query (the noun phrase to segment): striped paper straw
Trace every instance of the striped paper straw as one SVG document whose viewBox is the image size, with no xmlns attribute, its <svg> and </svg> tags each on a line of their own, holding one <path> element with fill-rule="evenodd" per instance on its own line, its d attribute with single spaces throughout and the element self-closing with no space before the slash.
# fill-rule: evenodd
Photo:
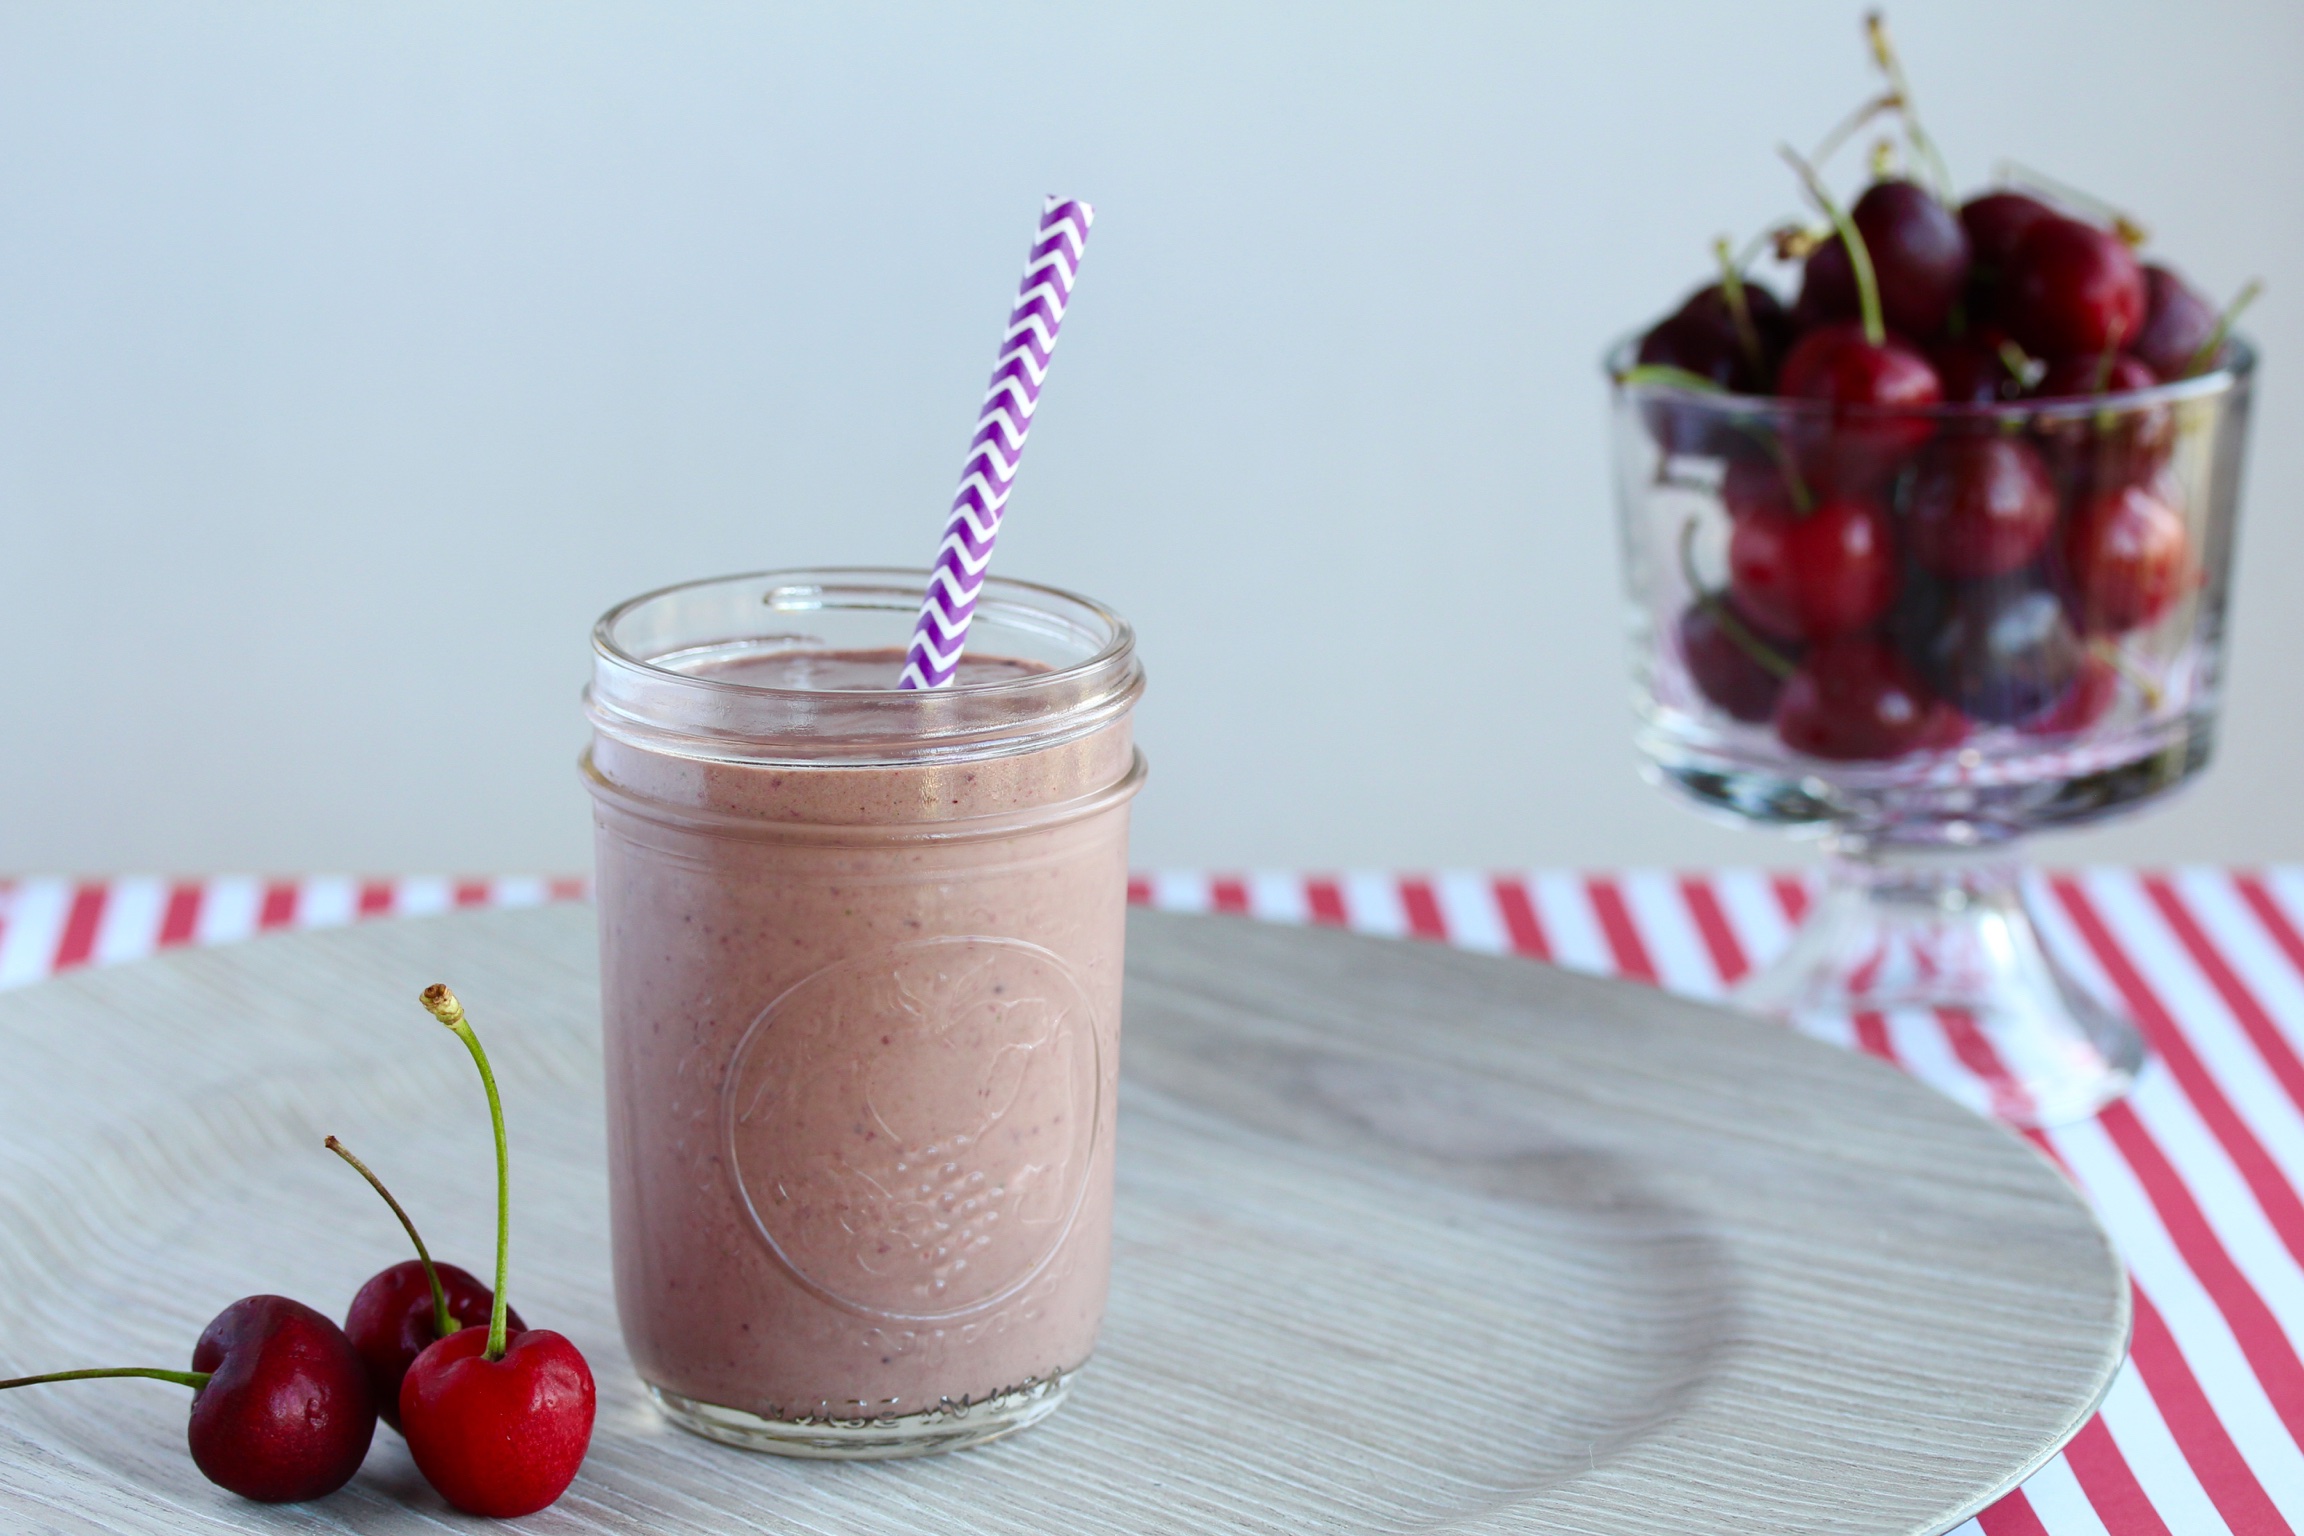
<svg viewBox="0 0 2304 1536">
<path fill-rule="evenodd" d="M 1094 211 L 1088 203 L 1049 196 L 1046 201 L 1018 297 L 990 382 L 898 685 L 903 690 L 947 687 L 953 680 L 1074 282 Z"/>
</svg>

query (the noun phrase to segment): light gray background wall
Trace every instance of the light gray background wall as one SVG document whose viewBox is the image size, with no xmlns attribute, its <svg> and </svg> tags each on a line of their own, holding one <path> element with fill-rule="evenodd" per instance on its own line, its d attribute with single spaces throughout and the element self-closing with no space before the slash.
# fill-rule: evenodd
<svg viewBox="0 0 2304 1536">
<path fill-rule="evenodd" d="M 1715 233 L 1750 231 L 1796 206 L 1775 142 L 1811 143 L 1871 85 L 1851 5 L 990 6 L 433 4 L 124 6 L 75 0 L 0 8 L 0 869 L 572 869 L 588 862 L 588 815 L 572 771 L 588 621 L 616 597 L 679 578 L 787 562 L 923 562 L 932 544 L 1040 193 L 1077 191 L 1102 211 L 998 565 L 1104 596 L 1138 620 L 1154 682 L 1141 722 L 1156 774 L 1137 823 L 1141 862 L 1294 865 L 1759 860 L 1794 856 L 1776 839 L 1713 828 L 1637 782 L 1629 746 L 1597 355 L 1700 277 Z M 1934 129 L 1964 181 L 2011 155 L 2130 204 L 2211 293 L 2268 278 L 2252 327 L 2269 356 L 2253 457 L 2224 758 L 2180 806 L 2050 850 L 2058 858 L 2302 858 L 2304 539 L 2295 514 L 2304 340 L 2304 19 L 2280 3 L 1905 4 L 1893 18 Z"/>
</svg>

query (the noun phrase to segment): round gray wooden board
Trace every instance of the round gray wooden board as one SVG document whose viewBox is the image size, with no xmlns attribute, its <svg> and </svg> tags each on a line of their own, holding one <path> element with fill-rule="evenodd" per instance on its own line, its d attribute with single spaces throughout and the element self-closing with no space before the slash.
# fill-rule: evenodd
<svg viewBox="0 0 2304 1536">
<path fill-rule="evenodd" d="M 665 1426 L 645 1402 L 618 1341 L 608 1278 L 592 913 L 558 908 L 470 913 L 285 936 L 84 973 L 0 1000 L 0 1375 L 90 1363 L 179 1364 L 204 1321 L 237 1294 L 279 1290 L 338 1314 L 367 1274 L 406 1255 L 389 1215 L 319 1141 L 339 1133 L 392 1183 L 441 1255 L 485 1273 L 493 1209 L 486 1118 L 468 1060 L 414 1002 L 421 985 L 444 978 L 464 996 L 504 1079 L 514 1163 L 513 1297 L 530 1321 L 571 1334 L 594 1363 L 602 1404 L 591 1458 L 568 1496 L 522 1528 L 571 1532 L 1218 1532 L 1933 1533 L 1951 1527 L 2032 1471 L 2086 1421 L 2122 1356 L 2130 1314 L 2125 1278 L 2106 1237 L 2061 1179 L 2023 1144 L 1881 1065 L 1742 1017 L 1526 963 L 1233 919 L 1131 916 L 1115 1282 L 1101 1348 L 1064 1411 L 1025 1435 L 959 1455 L 886 1465 L 795 1463 L 711 1445 Z M 388 1429 L 349 1488 L 310 1507 L 261 1508 L 206 1485 L 184 1455 L 181 1388 L 105 1381 L 0 1396 L 0 1524 L 34 1532 L 413 1531 L 469 1526 L 428 1491 Z"/>
</svg>

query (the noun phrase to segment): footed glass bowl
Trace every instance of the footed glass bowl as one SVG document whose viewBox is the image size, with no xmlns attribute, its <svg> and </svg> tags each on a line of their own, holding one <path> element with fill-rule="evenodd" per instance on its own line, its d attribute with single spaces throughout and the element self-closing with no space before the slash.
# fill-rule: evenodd
<svg viewBox="0 0 2304 1536">
<path fill-rule="evenodd" d="M 1824 836 L 1830 855 L 1827 888 L 1783 958 L 1740 988 L 1738 1002 L 1782 1017 L 1924 1008 L 1966 1014 L 2006 1073 L 1997 1108 L 2022 1124 L 2081 1119 L 2124 1092 L 2145 1057 L 2135 1025 L 2067 977 L 2039 942 L 2021 899 L 2019 839 L 2033 830 L 2089 824 L 2143 805 L 2196 775 L 2211 757 L 2254 353 L 2236 339 L 2215 371 L 2147 391 L 1897 411 L 1719 394 L 1627 376 L 1630 347 L 1611 358 L 1617 494 L 1631 612 L 1638 741 L 1649 774 L 1717 814 Z"/>
</svg>

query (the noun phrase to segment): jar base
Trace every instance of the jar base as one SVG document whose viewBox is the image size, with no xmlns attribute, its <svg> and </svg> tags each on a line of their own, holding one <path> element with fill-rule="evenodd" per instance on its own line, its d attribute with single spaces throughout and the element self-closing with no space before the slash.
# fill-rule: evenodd
<svg viewBox="0 0 2304 1536">
<path fill-rule="evenodd" d="M 668 1420 L 680 1428 L 712 1440 L 745 1449 L 799 1458 L 831 1460 L 890 1460 L 930 1455 L 974 1447 L 1036 1424 L 1058 1409 L 1068 1396 L 1075 1373 L 1059 1373 L 964 1405 L 947 1405 L 921 1413 L 883 1418 L 772 1420 L 746 1411 L 693 1400 L 648 1382 L 647 1391 Z"/>
</svg>

